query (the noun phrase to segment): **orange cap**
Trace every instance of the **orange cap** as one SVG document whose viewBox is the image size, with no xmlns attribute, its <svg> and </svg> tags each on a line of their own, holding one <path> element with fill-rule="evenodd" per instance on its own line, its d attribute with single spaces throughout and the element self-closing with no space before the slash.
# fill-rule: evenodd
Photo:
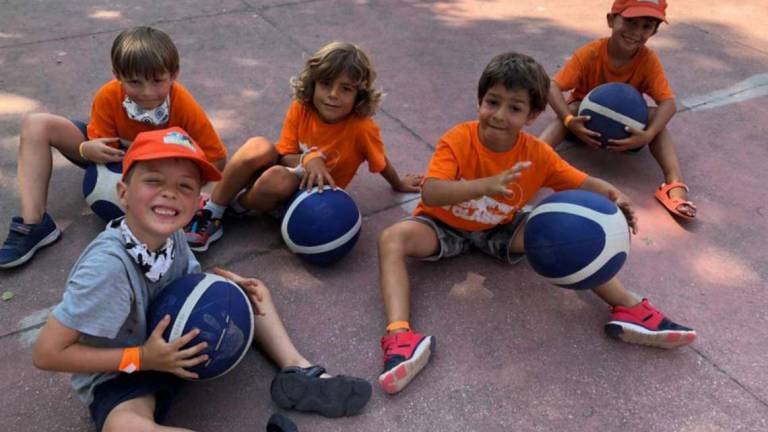
<svg viewBox="0 0 768 432">
<path fill-rule="evenodd" d="M 619 14 L 625 18 L 646 17 L 652 17 L 666 22 L 665 11 L 667 7 L 667 3 L 666 0 L 615 0 L 610 13 Z"/>
<path fill-rule="evenodd" d="M 219 170 L 207 160 L 202 150 L 184 130 L 178 127 L 173 127 L 166 129 L 139 133 L 127 151 L 123 160 L 123 178 L 135 162 L 171 158 L 179 158 L 188 159 L 195 163 L 200 169 L 202 182 L 219 181 L 222 177 Z"/>
</svg>

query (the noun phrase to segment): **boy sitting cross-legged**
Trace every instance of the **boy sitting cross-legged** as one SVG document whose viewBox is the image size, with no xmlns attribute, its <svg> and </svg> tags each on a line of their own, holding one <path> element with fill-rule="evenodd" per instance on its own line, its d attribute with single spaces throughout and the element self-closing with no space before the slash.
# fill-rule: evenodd
<svg viewBox="0 0 768 432">
<path fill-rule="evenodd" d="M 408 256 L 431 261 L 458 256 L 473 247 L 512 265 L 524 257 L 524 230 L 527 214 L 523 207 L 541 187 L 548 187 L 557 191 L 578 188 L 609 196 L 624 213 L 634 233 L 638 227 L 632 206 L 626 196 L 609 183 L 579 171 L 560 158 L 546 143 L 521 130 L 531 124 L 546 107 L 549 80 L 543 68 L 530 57 L 515 53 L 506 53 L 494 57 L 483 72 L 478 85 L 478 120 L 462 123 L 447 131 L 437 145 L 422 186 L 422 198 L 413 215 L 384 230 L 379 239 L 380 282 L 387 322 L 385 335 L 381 340 L 384 357 L 384 369 L 379 378 L 380 385 L 387 393 L 396 393 L 403 389 L 427 363 L 434 345 L 434 337 L 416 333 L 410 326 L 410 288 L 405 260 Z M 612 315 L 605 329 L 608 335 L 630 342 L 669 348 L 692 343 L 697 333 L 667 319 L 645 299 L 637 298 L 615 277 L 593 291 L 612 307 Z"/>
</svg>

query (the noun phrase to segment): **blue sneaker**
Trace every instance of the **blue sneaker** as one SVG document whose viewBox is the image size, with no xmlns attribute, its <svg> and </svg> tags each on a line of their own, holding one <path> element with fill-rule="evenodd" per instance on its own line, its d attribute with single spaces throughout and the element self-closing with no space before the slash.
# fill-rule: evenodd
<svg viewBox="0 0 768 432">
<path fill-rule="evenodd" d="M 10 268 L 18 266 L 30 260 L 37 250 L 51 244 L 60 238 L 61 232 L 51 217 L 45 212 L 42 221 L 38 224 L 24 224 L 22 217 L 13 217 L 10 226 L 9 234 L 5 242 L 0 249 L 0 268 Z"/>
</svg>

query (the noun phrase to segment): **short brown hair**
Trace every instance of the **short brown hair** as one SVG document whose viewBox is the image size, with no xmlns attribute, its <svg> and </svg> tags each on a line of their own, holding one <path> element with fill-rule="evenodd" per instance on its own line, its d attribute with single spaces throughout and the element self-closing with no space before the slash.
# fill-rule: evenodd
<svg viewBox="0 0 768 432">
<path fill-rule="evenodd" d="M 488 90 L 496 84 L 501 83 L 509 90 L 526 90 L 529 94 L 532 113 L 540 113 L 546 109 L 550 84 L 550 80 L 544 68 L 531 57 L 526 55 L 514 52 L 507 52 L 496 56 L 491 60 L 482 73 L 478 86 L 478 102 L 481 102 Z"/>
<path fill-rule="evenodd" d="M 179 55 L 176 47 L 169 36 L 164 31 L 144 26 L 123 30 L 114 40 L 111 51 L 112 67 L 118 76 L 129 78 L 142 76 L 148 79 L 161 75 L 167 72 L 173 75 L 179 70 Z"/>
<path fill-rule="evenodd" d="M 358 90 L 353 112 L 362 117 L 373 116 L 383 97 L 383 93 L 373 86 L 376 78 L 376 73 L 370 59 L 364 51 L 357 45 L 350 43 L 334 41 L 322 47 L 306 61 L 304 68 L 297 77 L 292 77 L 290 81 L 293 92 L 293 97 L 301 103 L 311 106 L 316 83 L 319 80 L 332 80 L 345 73 L 357 84 Z"/>
</svg>

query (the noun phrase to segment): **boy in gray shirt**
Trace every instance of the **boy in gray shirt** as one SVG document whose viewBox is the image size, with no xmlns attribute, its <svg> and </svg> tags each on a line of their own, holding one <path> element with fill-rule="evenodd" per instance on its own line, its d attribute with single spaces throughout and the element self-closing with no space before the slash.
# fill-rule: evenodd
<svg viewBox="0 0 768 432">
<path fill-rule="evenodd" d="M 79 398 L 88 405 L 97 430 L 143 430 L 157 427 L 183 380 L 198 378 L 188 368 L 206 361 L 205 342 L 185 347 L 199 332 L 196 328 L 169 344 L 161 335 L 171 321 L 168 315 L 153 329 L 147 328 L 147 313 L 150 303 L 167 284 L 182 276 L 202 271 L 180 231 L 189 221 L 197 209 L 201 184 L 221 179 L 219 171 L 207 161 L 197 144 L 179 127 L 139 134 L 126 154 L 123 163 L 123 179 L 118 185 L 118 196 L 126 212 L 126 217 L 113 221 L 83 252 L 69 276 L 62 302 L 56 307 L 43 328 L 34 349 L 33 362 L 40 369 L 73 372 L 72 385 Z M 331 417 L 356 414 L 364 407 L 371 395 L 371 386 L 366 380 L 343 376 L 330 377 L 321 366 L 313 366 L 293 345 L 278 315 L 267 288 L 262 282 L 216 268 L 216 273 L 232 280 L 243 288 L 255 307 L 255 339 L 281 369 L 272 383 L 272 398 L 281 407 L 315 412 Z M 303 391 L 287 393 L 284 389 L 298 387 Z"/>
</svg>

